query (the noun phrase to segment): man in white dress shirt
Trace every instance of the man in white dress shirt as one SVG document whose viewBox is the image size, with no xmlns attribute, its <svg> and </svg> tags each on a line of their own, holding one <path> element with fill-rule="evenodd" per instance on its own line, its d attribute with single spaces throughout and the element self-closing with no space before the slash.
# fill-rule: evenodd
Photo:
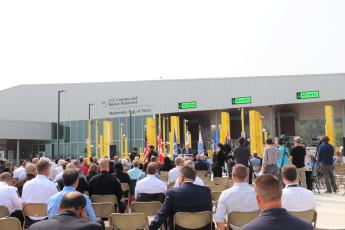
<svg viewBox="0 0 345 230">
<path fill-rule="evenodd" d="M 197 175 L 193 183 L 193 184 L 201 186 L 204 186 L 204 184 L 203 180 L 199 177 Z M 184 162 L 184 166 L 187 166 L 191 168 L 195 171 L 195 167 L 193 161 L 189 160 L 188 160 Z M 174 185 L 174 189 L 175 188 L 177 187 L 181 185 L 178 182 L 178 181 L 177 179 Z"/>
<path fill-rule="evenodd" d="M 19 197 L 18 195 L 17 188 L 13 187 L 12 185 L 12 181 L 13 179 L 11 174 L 7 172 L 3 172 L 5 173 L 0 174 L 0 205 L 7 207 L 8 210 L 10 215 L 17 218 L 22 222 L 23 222 L 23 218 L 21 208 L 22 210 L 22 201 Z"/>
<path fill-rule="evenodd" d="M 137 182 L 135 190 L 135 199 L 138 199 L 138 195 L 141 194 L 165 194 L 167 190 L 167 187 L 165 183 L 161 180 L 156 177 L 156 175 L 158 172 L 158 167 L 157 163 L 153 162 L 152 162 L 148 164 L 147 169 L 147 176 L 143 179 Z"/>
<path fill-rule="evenodd" d="M 27 176 L 26 170 L 22 171 L 19 175 L 18 179 L 21 180 L 25 179 Z M 33 158 L 31 162 L 33 164 L 38 165 L 36 164 L 40 161 L 39 160 L 38 158 Z"/>
<path fill-rule="evenodd" d="M 169 184 L 173 182 L 176 182 L 179 177 L 180 169 L 182 168 L 183 164 L 183 158 L 181 157 L 177 157 L 175 160 L 175 168 L 171 169 L 168 174 L 168 182 Z"/>
<path fill-rule="evenodd" d="M 63 174 L 64 171 L 63 166 L 63 165 L 65 161 L 61 159 L 60 159 L 55 167 L 51 169 L 51 178 L 54 182 L 55 181 L 57 180 L 55 179 L 58 174 Z"/>
<path fill-rule="evenodd" d="M 293 165 L 288 165 L 283 167 L 282 172 L 283 181 L 286 186 L 282 191 L 282 197 L 281 199 L 282 203 L 282 207 L 289 211 L 293 211 L 297 212 L 310 210 L 313 209 L 315 210 L 315 200 L 313 192 L 304 188 L 299 185 L 297 175 L 297 168 Z"/>
<path fill-rule="evenodd" d="M 19 179 L 19 175 L 24 171 L 25 171 L 25 167 L 26 161 L 24 160 L 20 160 L 20 167 L 16 168 L 13 173 L 13 179 Z"/>
<path fill-rule="evenodd" d="M 260 210 L 256 202 L 256 196 L 254 188 L 248 184 L 248 173 L 247 169 L 244 165 L 240 164 L 236 164 L 232 170 L 232 178 L 234 185 L 230 188 L 222 192 L 218 200 L 218 204 L 214 218 L 219 229 L 220 230 L 224 230 L 224 224 L 226 215 L 236 211 L 239 212 L 250 212 Z M 230 226 L 234 229 L 236 229 L 236 226 Z"/>
<path fill-rule="evenodd" d="M 23 187 L 22 197 L 23 203 L 48 203 L 49 198 L 58 192 L 57 184 L 49 180 L 48 176 L 50 171 L 50 161 L 46 159 L 41 159 L 37 164 L 37 171 L 38 175 L 33 179 L 25 183 Z M 29 218 L 36 221 L 44 219 L 47 217 L 31 217 Z"/>
</svg>

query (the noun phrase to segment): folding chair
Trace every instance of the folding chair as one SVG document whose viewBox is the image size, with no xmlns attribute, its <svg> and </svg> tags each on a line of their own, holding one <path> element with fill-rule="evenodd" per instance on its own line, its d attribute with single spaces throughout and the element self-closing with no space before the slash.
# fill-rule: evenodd
<svg viewBox="0 0 345 230">
<path fill-rule="evenodd" d="M 204 180 L 203 181 L 205 186 L 214 185 L 213 181 L 210 181 L 212 180 L 208 177 L 204 177 L 200 179 Z"/>
<path fill-rule="evenodd" d="M 220 196 L 222 192 L 223 191 L 211 191 L 211 195 L 212 201 L 218 202 Z"/>
<path fill-rule="evenodd" d="M 175 182 L 170 182 L 167 187 L 169 189 L 170 189 L 174 188 Z"/>
<path fill-rule="evenodd" d="M 0 218 L 7 217 L 11 216 L 10 215 L 8 208 L 5 206 L 0 205 Z"/>
<path fill-rule="evenodd" d="M 167 180 L 168 182 L 168 171 L 161 171 L 160 174 L 160 179 L 166 182 Z"/>
<path fill-rule="evenodd" d="M 304 211 L 298 212 L 288 212 L 292 215 L 305 220 L 306 221 L 312 224 L 313 224 L 314 228 L 316 227 L 317 218 L 317 214 L 316 210 L 311 209 L 311 210 Z"/>
<path fill-rule="evenodd" d="M 150 202 L 133 202 L 131 205 L 131 209 L 132 213 L 144 213 L 149 218 L 149 222 L 158 214 L 160 210 L 162 205 L 160 202 L 156 201 L 152 201 Z"/>
<path fill-rule="evenodd" d="M 234 226 L 239 227 L 239 228 L 255 219 L 259 214 L 259 211 L 256 211 L 252 212 L 233 212 L 229 214 L 228 213 L 227 222 L 228 227 Z"/>
<path fill-rule="evenodd" d="M 102 203 L 92 203 L 92 204 L 94 211 L 95 215 L 97 218 L 106 219 L 111 215 L 109 214 L 115 213 L 115 211 L 114 204 L 110 202 L 104 202 Z"/>
<path fill-rule="evenodd" d="M 254 178 L 256 178 L 261 170 L 261 165 L 255 165 L 254 164 L 253 169 Z"/>
<path fill-rule="evenodd" d="M 174 219 L 174 229 L 177 226 L 188 229 L 197 229 L 202 228 L 209 225 L 209 229 L 212 229 L 212 212 L 208 211 L 203 211 L 205 212 L 193 212 L 195 213 L 189 212 L 179 212 L 175 214 Z"/>
<path fill-rule="evenodd" d="M 216 191 L 224 191 L 226 189 L 224 185 L 208 185 L 210 186 L 206 186 L 210 188 L 211 192 Z"/>
<path fill-rule="evenodd" d="M 11 217 L 7 217 L 9 218 L 0 218 L 0 230 L 21 230 L 23 229 L 20 222 L 17 218 Z"/>
<path fill-rule="evenodd" d="M 207 175 L 208 171 L 206 170 L 196 170 L 196 175 L 201 178 L 207 177 Z"/>
<path fill-rule="evenodd" d="M 224 185 L 226 189 L 227 188 L 230 188 L 232 185 L 232 181 L 229 181 L 231 180 L 227 177 L 214 177 L 213 179 L 213 183 L 216 185 Z"/>
<path fill-rule="evenodd" d="M 114 195 L 92 195 L 91 198 L 92 203 L 100 203 L 109 202 L 113 204 L 116 209 L 116 212 L 118 212 L 118 204 L 117 197 Z"/>
<path fill-rule="evenodd" d="M 115 213 L 115 208 L 113 203 L 109 202 L 106 202 L 102 203 L 92 203 L 94 211 L 96 217 L 102 219 L 104 222 L 105 228 L 106 230 L 110 230 L 113 228 L 111 228 L 108 220 L 109 216 L 113 213 Z"/>
<path fill-rule="evenodd" d="M 129 213 L 124 214 L 114 213 L 109 216 L 109 222 L 110 226 L 117 230 L 127 230 L 148 229 L 148 217 L 143 213 L 133 213 L 127 214 Z"/>
<path fill-rule="evenodd" d="M 45 203 L 28 203 L 23 206 L 22 211 L 24 218 L 23 229 L 25 229 L 26 225 L 26 221 L 28 217 L 44 217 L 48 216 L 48 211 L 47 204 Z"/>
<path fill-rule="evenodd" d="M 126 206 L 126 211 L 129 212 L 128 209 L 128 208 L 130 204 L 130 187 L 128 183 L 121 183 L 121 187 L 123 192 L 127 192 L 128 194 L 127 198 L 125 197 L 124 196 L 124 200 L 127 205 Z"/>
</svg>

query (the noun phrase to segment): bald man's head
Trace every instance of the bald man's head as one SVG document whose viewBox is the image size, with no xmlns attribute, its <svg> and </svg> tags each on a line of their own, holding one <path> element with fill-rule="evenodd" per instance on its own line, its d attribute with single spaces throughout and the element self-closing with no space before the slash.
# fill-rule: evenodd
<svg viewBox="0 0 345 230">
<path fill-rule="evenodd" d="M 75 213 L 79 218 L 84 218 L 85 216 L 85 211 L 87 202 L 83 194 L 79 193 L 81 192 L 73 191 L 75 192 L 71 192 L 65 193 L 60 203 L 60 207 L 59 208 L 60 213 L 64 211 L 71 211 Z"/>
<path fill-rule="evenodd" d="M 109 159 L 106 159 L 104 158 L 99 161 L 99 165 L 100 171 L 109 171 L 109 166 L 110 168 L 109 163 Z"/>
</svg>

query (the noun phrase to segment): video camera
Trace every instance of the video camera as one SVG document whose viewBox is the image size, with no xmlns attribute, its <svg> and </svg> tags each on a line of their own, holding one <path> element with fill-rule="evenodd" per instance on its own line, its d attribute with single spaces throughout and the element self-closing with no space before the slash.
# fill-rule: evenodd
<svg viewBox="0 0 345 230">
<path fill-rule="evenodd" d="M 286 134 L 282 134 L 279 139 L 279 143 L 280 145 L 284 145 L 288 148 L 292 147 L 291 146 L 291 142 L 290 144 L 289 138 Z"/>
<path fill-rule="evenodd" d="M 319 137 L 312 137 L 311 140 L 312 138 L 312 143 L 310 143 L 310 147 L 319 147 L 319 146 L 321 142 L 321 138 Z"/>
</svg>

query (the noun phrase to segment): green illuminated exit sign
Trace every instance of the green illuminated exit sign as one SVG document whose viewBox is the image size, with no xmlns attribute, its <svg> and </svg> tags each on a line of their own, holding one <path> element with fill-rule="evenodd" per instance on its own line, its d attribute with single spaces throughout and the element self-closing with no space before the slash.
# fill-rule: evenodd
<svg viewBox="0 0 345 230">
<path fill-rule="evenodd" d="M 244 104 L 248 104 L 252 103 L 252 97 L 250 96 L 245 96 L 247 97 L 242 97 L 232 98 L 232 104 L 235 105 Z"/>
<path fill-rule="evenodd" d="M 304 92 L 297 92 L 297 99 L 303 99 L 318 98 L 320 97 L 319 91 L 306 91 Z"/>
<path fill-rule="evenodd" d="M 188 102 L 184 102 L 178 103 L 178 108 L 181 109 L 188 109 L 195 108 L 197 107 L 196 102 L 197 101 L 192 101 Z"/>
</svg>

